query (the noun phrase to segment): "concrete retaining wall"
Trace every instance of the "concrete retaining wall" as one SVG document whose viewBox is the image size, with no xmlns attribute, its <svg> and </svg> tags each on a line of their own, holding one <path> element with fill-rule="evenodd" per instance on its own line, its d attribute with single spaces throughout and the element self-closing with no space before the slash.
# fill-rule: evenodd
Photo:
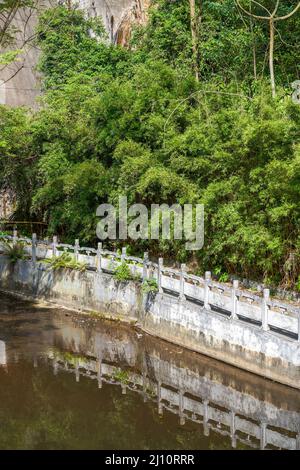
<svg viewBox="0 0 300 470">
<path fill-rule="evenodd" d="M 202 353 L 244 369 L 296 388 L 300 388 L 300 344 L 297 340 L 264 330 L 259 326 L 242 322 L 241 320 L 207 309 L 187 300 L 181 300 L 164 292 L 150 295 L 143 294 L 140 283 L 134 282 L 117 282 L 111 274 L 93 271 L 50 270 L 45 263 L 26 261 L 19 261 L 13 266 L 3 254 L 0 258 L 0 289 L 54 302 L 60 305 L 73 308 L 97 311 L 123 319 L 136 321 L 144 331 L 198 352 Z"/>
</svg>

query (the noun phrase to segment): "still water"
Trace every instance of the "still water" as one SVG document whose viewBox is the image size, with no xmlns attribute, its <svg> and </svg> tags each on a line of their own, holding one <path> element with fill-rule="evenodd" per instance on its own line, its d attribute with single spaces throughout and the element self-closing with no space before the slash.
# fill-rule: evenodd
<svg viewBox="0 0 300 470">
<path fill-rule="evenodd" d="M 0 449 L 225 449 L 272 448 L 295 449 L 300 445 L 300 395 L 298 391 L 263 379 L 151 337 L 123 324 L 79 315 L 66 310 L 36 305 L 0 294 Z"/>
</svg>

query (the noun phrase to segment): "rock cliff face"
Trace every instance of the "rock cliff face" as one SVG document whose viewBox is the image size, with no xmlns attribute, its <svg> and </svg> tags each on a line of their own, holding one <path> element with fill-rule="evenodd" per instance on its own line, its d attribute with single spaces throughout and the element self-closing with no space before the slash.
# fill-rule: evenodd
<svg viewBox="0 0 300 470">
<path fill-rule="evenodd" d="M 35 68 L 39 51 L 34 47 L 33 40 L 37 16 L 43 8 L 49 7 L 50 1 L 46 0 L 38 0 L 37 5 L 37 9 L 26 8 L 20 8 L 16 13 L 13 20 L 13 26 L 17 32 L 15 35 L 16 39 L 13 48 L 16 49 L 21 49 L 25 52 L 17 58 L 19 59 L 8 66 L 0 67 L 0 104 L 7 104 L 12 106 L 33 105 L 39 92 L 39 78 Z"/>
<path fill-rule="evenodd" d="M 126 46 L 130 37 L 133 24 L 144 24 L 146 21 L 147 10 L 149 6 L 150 0 L 80 0 L 79 4 L 82 9 L 86 11 L 89 16 L 94 16 L 101 17 L 106 30 L 109 36 L 109 40 L 113 43 L 117 43 Z"/>
<path fill-rule="evenodd" d="M 34 35 L 34 31 L 38 16 L 43 9 L 53 6 L 59 1 L 62 3 L 63 0 L 36 0 L 37 9 L 22 9 L 15 14 L 14 23 L 18 31 L 15 47 L 21 48 L 25 51 L 20 59 L 9 66 L 0 68 L 0 104 L 6 104 L 12 106 L 17 106 L 24 105 L 35 106 L 36 98 L 40 92 L 39 77 L 36 69 L 36 65 L 39 51 L 33 44 L 31 39 Z M 110 41 L 125 46 L 128 44 L 133 24 L 144 24 L 147 19 L 147 10 L 149 6 L 150 0 L 76 0 L 79 7 L 85 11 L 88 16 L 94 16 L 101 17 Z"/>
<path fill-rule="evenodd" d="M 120 21 L 116 30 L 114 34 L 114 41 L 118 44 L 125 46 L 127 45 L 130 38 L 133 25 L 139 24 L 144 25 L 147 20 L 147 14 L 150 4 L 150 0 L 136 0 L 131 3 L 129 8 L 123 11 Z"/>
</svg>

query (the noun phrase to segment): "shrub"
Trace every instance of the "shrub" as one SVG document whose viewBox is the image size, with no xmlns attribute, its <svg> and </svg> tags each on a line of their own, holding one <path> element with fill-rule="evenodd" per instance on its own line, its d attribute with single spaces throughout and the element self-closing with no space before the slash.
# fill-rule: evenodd
<svg viewBox="0 0 300 470">
<path fill-rule="evenodd" d="M 69 253 L 65 252 L 60 255 L 56 257 L 51 259 L 47 259 L 43 260 L 44 262 L 49 263 L 51 268 L 55 270 L 56 269 L 65 268 L 69 269 L 78 270 L 82 272 L 86 270 L 87 264 L 85 263 L 79 262 L 75 260 L 74 256 Z"/>
<path fill-rule="evenodd" d="M 156 279 L 147 279 L 143 281 L 142 287 L 142 291 L 145 293 L 153 292 L 157 292 L 158 290 L 158 285 Z"/>
<path fill-rule="evenodd" d="M 114 272 L 114 276 L 116 280 L 121 281 L 125 281 L 134 280 L 135 278 L 136 277 L 132 274 L 130 269 L 128 265 L 124 260 L 120 265 L 115 268 Z"/>
<path fill-rule="evenodd" d="M 222 273 L 219 278 L 220 283 L 221 282 L 224 282 L 225 283 L 229 281 L 229 274 L 225 272 L 226 273 Z"/>
<path fill-rule="evenodd" d="M 4 244 L 4 252 L 8 257 L 12 263 L 16 263 L 18 259 L 25 259 L 26 257 L 25 248 L 23 243 L 19 242 L 14 244 L 10 242 L 5 241 Z"/>
<path fill-rule="evenodd" d="M 220 267 L 216 267 L 218 268 L 215 268 L 214 273 L 217 277 L 219 282 L 223 282 L 225 283 L 229 281 L 229 274 L 226 272 L 222 272 L 222 269 Z"/>
</svg>

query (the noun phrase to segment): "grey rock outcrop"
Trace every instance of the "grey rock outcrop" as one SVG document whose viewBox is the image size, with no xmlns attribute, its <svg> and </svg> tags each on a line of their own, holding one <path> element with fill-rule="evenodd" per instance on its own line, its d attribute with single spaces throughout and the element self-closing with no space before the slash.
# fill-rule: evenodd
<svg viewBox="0 0 300 470">
<path fill-rule="evenodd" d="M 17 30 L 14 48 L 23 50 L 23 54 L 18 57 L 18 60 L 8 66 L 0 68 L 0 104 L 5 104 L 11 106 L 36 106 L 36 99 L 40 92 L 40 76 L 36 69 L 36 65 L 38 60 L 39 51 L 34 42 L 35 29 L 38 16 L 43 9 L 48 8 L 55 5 L 59 0 L 36 0 L 36 9 L 23 8 L 17 11 L 14 18 L 14 26 Z M 133 23 L 140 24 L 146 22 L 146 15 L 149 4 L 149 0 L 77 0 L 77 5 L 86 12 L 87 16 L 101 17 L 110 42 L 126 46 L 129 40 Z"/>
</svg>

